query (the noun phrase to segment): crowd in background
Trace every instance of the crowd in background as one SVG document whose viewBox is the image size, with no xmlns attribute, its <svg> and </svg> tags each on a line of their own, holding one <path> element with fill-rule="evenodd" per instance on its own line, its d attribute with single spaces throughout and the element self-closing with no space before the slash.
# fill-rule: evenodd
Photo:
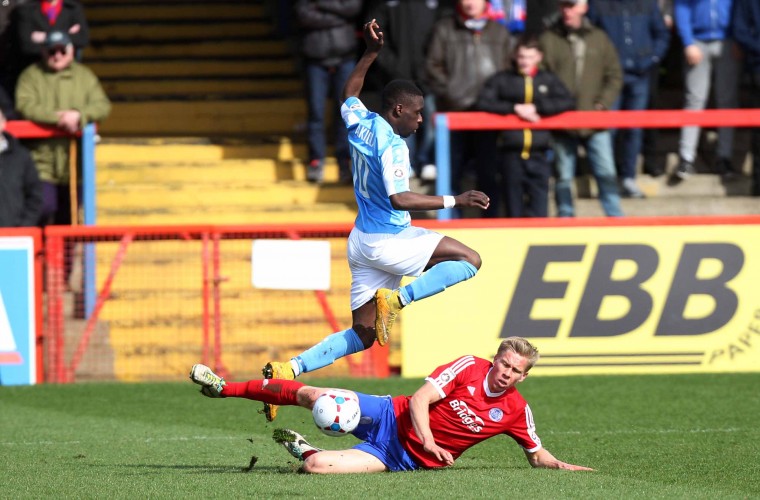
<svg viewBox="0 0 760 500">
<path fill-rule="evenodd" d="M 681 108 L 700 111 L 712 101 L 717 108 L 760 107 L 760 1 L 751 0 L 298 0 L 278 3 L 288 14 L 277 29 L 298 37 L 306 84 L 308 164 L 307 179 L 321 183 L 328 142 L 333 145 L 342 183 L 352 183 L 346 131 L 338 119 L 329 134 L 325 129 L 327 99 L 337 100 L 359 54 L 358 26 L 375 18 L 385 35 L 385 48 L 368 75 L 362 98 L 370 109 L 378 109 L 381 88 L 392 79 L 412 79 L 426 94 L 420 132 L 407 139 L 413 170 L 425 182 L 436 178 L 433 121 L 434 112 L 478 110 L 517 115 L 528 122 L 567 110 Z M 607 216 L 621 216 L 620 197 L 644 198 L 635 178 L 643 159 L 643 173 L 655 177 L 665 174 L 664 159 L 657 152 L 657 129 L 575 130 L 549 134 L 527 130 L 503 132 L 473 131 L 451 133 L 452 190 L 471 179 L 494 200 L 485 217 L 546 217 L 552 177 L 558 216 L 574 216 L 572 185 L 576 176 L 579 146 L 583 146 L 588 167 L 597 183 L 600 203 Z M 72 133 L 107 116 L 111 105 L 96 76 L 81 61 L 82 50 L 90 41 L 84 9 L 77 0 L 4 0 L 0 5 L 0 119 L 27 119 Z M 70 150 L 66 139 L 40 139 L 22 144 L 3 131 L 0 147 L 0 226 L 70 224 Z M 716 150 L 708 170 L 731 182 L 743 173 L 733 160 L 734 128 L 719 128 Z M 684 127 L 680 133 L 677 168 L 670 175 L 682 182 L 695 173 L 700 133 L 699 127 Z M 760 130 L 752 130 L 752 195 L 760 196 Z M 663 75 L 684 91 L 678 102 L 663 102 Z M 740 82 L 748 82 L 752 103 L 739 102 Z M 25 148 L 29 148 L 35 176 L 30 174 Z"/>
<path fill-rule="evenodd" d="M 485 111 L 517 115 L 529 122 L 565 110 L 641 110 L 659 108 L 701 110 L 713 101 L 716 108 L 739 108 L 740 82 L 747 81 L 756 89 L 760 78 L 760 2 L 749 0 L 410 0 L 298 0 L 292 30 L 301 36 L 309 103 L 308 136 L 310 165 L 320 168 L 324 159 L 324 99 L 338 93 L 357 56 L 357 41 L 336 47 L 335 40 L 370 19 L 376 19 L 385 36 L 385 47 L 369 74 L 362 98 L 371 110 L 379 107 L 380 92 L 385 83 L 398 78 L 413 80 L 426 94 L 422 128 L 407 141 L 414 170 L 424 182 L 436 178 L 432 115 L 437 111 Z M 451 132 L 452 191 L 470 176 L 494 201 L 485 216 L 546 216 L 550 176 L 555 178 L 554 191 L 558 216 L 574 216 L 572 189 L 580 145 L 597 186 L 601 205 L 607 216 L 621 216 L 620 197 L 645 198 L 636 180 L 638 170 L 654 178 L 665 174 L 665 158 L 659 154 L 657 129 L 575 130 L 547 135 L 529 130 L 499 133 L 483 131 Z M 718 128 L 716 153 L 702 158 L 710 171 L 729 183 L 742 174 L 733 159 L 733 127 Z M 700 128 L 684 127 L 680 132 L 677 167 L 670 174 L 675 182 L 682 182 L 695 173 Z M 760 195 L 760 132 L 753 131 L 752 195 Z M 523 70 L 518 67 L 516 47 L 534 47 L 540 64 Z M 662 91 L 664 74 L 683 94 L 666 102 Z M 573 106 L 553 106 L 566 89 Z M 344 144 L 345 130 L 335 129 L 335 144 Z M 557 77 L 561 87 L 543 84 L 550 73 Z M 313 65 L 320 66 L 322 76 L 314 76 Z M 321 171 L 311 179 L 321 181 Z"/>
</svg>

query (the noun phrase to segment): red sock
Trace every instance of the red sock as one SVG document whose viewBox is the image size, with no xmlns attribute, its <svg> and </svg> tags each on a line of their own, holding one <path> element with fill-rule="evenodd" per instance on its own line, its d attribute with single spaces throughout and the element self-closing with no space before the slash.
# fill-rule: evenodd
<svg viewBox="0 0 760 500">
<path fill-rule="evenodd" d="M 306 384 L 293 380 L 266 379 L 262 380 L 251 380 L 247 382 L 227 382 L 223 388 L 222 397 L 233 397 L 246 398 L 271 404 L 282 405 L 298 405 L 297 398 L 297 391 Z"/>
</svg>

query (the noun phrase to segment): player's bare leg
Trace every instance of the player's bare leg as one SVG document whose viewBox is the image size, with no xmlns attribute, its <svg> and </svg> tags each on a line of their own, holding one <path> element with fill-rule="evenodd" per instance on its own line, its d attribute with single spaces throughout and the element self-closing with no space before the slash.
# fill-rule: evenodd
<svg viewBox="0 0 760 500">
<path fill-rule="evenodd" d="M 448 287 L 472 277 L 476 274 L 482 263 L 481 259 L 478 253 L 455 239 L 444 236 L 438 244 L 431 257 L 426 267 L 426 272 L 410 284 L 402 288 L 394 290 L 386 289 L 378 289 L 375 296 L 376 309 L 375 326 L 378 343 L 384 346 L 387 342 L 393 325 L 402 308 L 407 304 L 415 300 L 420 300 L 443 291 Z"/>
<path fill-rule="evenodd" d="M 455 239 L 444 236 L 435 249 L 427 266 L 426 270 L 431 268 L 437 264 L 448 261 L 465 261 L 469 263 L 477 269 L 480 269 L 482 262 L 480 255 L 474 250 Z"/>
</svg>

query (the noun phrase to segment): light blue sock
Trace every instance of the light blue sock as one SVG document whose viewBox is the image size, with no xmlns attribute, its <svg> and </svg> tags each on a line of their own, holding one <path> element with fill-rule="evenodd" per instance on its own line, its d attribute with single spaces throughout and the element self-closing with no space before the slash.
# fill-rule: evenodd
<svg viewBox="0 0 760 500">
<path fill-rule="evenodd" d="M 348 329 L 331 334 L 319 343 L 303 352 L 297 357 L 293 358 L 298 364 L 301 369 L 301 373 L 313 371 L 331 364 L 337 359 L 364 350 L 364 345 L 352 327 Z"/>
<path fill-rule="evenodd" d="M 477 273 L 477 269 L 473 265 L 466 261 L 446 261 L 435 265 L 408 285 L 400 289 L 400 293 L 404 306 L 415 300 L 420 300 L 444 291 L 448 287 L 471 278 Z"/>
</svg>

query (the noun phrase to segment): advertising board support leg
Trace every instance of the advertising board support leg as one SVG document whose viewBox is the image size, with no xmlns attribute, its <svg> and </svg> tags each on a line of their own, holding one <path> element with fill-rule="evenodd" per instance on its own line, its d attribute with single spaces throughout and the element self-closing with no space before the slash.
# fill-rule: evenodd
<svg viewBox="0 0 760 500">
<path fill-rule="evenodd" d="M 209 263 L 209 234 L 205 231 L 202 235 L 201 261 L 202 273 L 202 346 L 201 363 L 209 366 L 210 332 L 209 282 L 211 281 Z"/>
<path fill-rule="evenodd" d="M 213 268 L 213 289 L 214 311 L 214 371 L 224 378 L 228 378 L 229 374 L 222 362 L 221 356 L 222 352 L 221 331 L 221 292 L 220 288 L 221 282 L 226 281 L 226 278 L 220 276 L 220 237 L 219 233 L 213 233 L 213 258 L 212 262 Z"/>
<path fill-rule="evenodd" d="M 96 129 L 94 124 L 88 124 L 82 132 L 81 143 L 83 200 L 84 224 L 89 226 L 96 225 L 95 149 L 95 141 Z M 84 296 L 85 318 L 89 318 L 94 310 L 96 299 L 96 267 L 95 244 L 87 243 L 84 250 Z"/>
<path fill-rule="evenodd" d="M 64 353 L 63 331 L 64 327 L 63 315 L 64 269 L 63 236 L 47 236 L 46 241 L 46 256 L 47 266 L 46 281 L 47 303 L 47 323 L 46 334 L 48 346 L 47 351 L 47 381 L 54 383 L 62 382 L 64 377 L 63 357 Z"/>
<path fill-rule="evenodd" d="M 437 173 L 436 184 L 436 195 L 451 195 L 451 174 L 450 141 L 450 131 L 446 114 L 438 114 L 435 118 L 435 145 Z M 451 210 L 437 210 L 437 218 L 440 220 L 447 220 L 451 218 Z"/>
</svg>

